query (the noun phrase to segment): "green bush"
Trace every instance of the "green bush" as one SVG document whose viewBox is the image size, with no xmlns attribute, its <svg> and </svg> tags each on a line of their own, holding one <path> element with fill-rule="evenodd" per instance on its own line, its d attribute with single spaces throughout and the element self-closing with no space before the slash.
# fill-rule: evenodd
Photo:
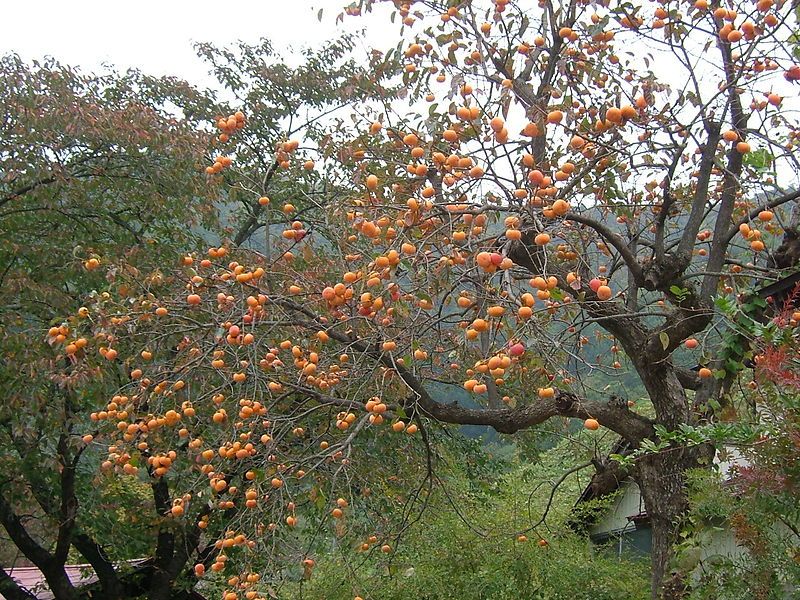
<svg viewBox="0 0 800 600">
<path fill-rule="evenodd" d="M 280 591 L 279 597 L 336 600 L 352 600 L 357 596 L 370 600 L 439 600 L 606 599 L 623 600 L 649 597 L 649 564 L 617 558 L 594 550 L 587 539 L 570 531 L 564 523 L 580 486 L 579 480 L 569 480 L 555 495 L 547 525 L 525 533 L 527 541 L 519 541 L 517 535 L 539 519 L 552 489 L 546 483 L 532 494 L 538 485 L 551 479 L 553 473 L 566 470 L 558 465 L 562 449 L 560 444 L 542 455 L 540 463 L 533 465 L 509 461 L 503 474 L 492 479 L 484 477 L 468 452 L 456 463 L 448 464 L 447 477 L 439 480 L 419 521 L 409 527 L 389 554 L 382 553 L 378 543 L 365 552 L 343 546 L 316 557 L 317 566 L 309 579 L 290 584 Z"/>
</svg>

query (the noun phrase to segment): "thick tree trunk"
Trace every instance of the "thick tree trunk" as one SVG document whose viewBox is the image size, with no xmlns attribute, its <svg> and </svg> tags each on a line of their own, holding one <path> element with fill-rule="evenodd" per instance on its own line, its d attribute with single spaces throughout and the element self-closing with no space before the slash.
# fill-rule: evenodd
<svg viewBox="0 0 800 600">
<path fill-rule="evenodd" d="M 14 544 L 43 574 L 56 600 L 77 600 L 77 593 L 66 573 L 64 566 L 65 561 L 58 559 L 42 546 L 29 534 L 22 520 L 11 505 L 1 493 L 0 496 L 0 523 L 6 531 Z"/>
<path fill-rule="evenodd" d="M 185 586 L 176 584 L 178 578 L 173 578 L 155 593 L 152 588 L 152 582 L 155 575 L 155 571 L 152 562 L 148 562 L 118 578 L 118 584 L 115 588 L 121 599 L 140 598 L 170 600 L 190 600 L 194 597 L 192 588 L 184 589 Z M 82 587 L 78 591 L 78 600 L 107 600 L 108 596 L 100 583 L 96 583 Z"/>
<path fill-rule="evenodd" d="M 683 424 L 689 423 L 691 415 L 690 406 L 685 390 L 682 385 L 673 366 L 668 363 L 663 363 L 654 365 L 647 361 L 641 361 L 637 366 L 638 373 L 646 389 L 656 411 L 656 422 L 670 430 L 676 429 Z"/>
<path fill-rule="evenodd" d="M 638 461 L 635 471 L 635 478 L 639 486 L 651 524 L 652 532 L 651 560 L 652 568 L 652 599 L 660 598 L 671 600 L 683 597 L 680 574 L 666 585 L 670 575 L 669 567 L 673 552 L 673 546 L 677 539 L 682 520 L 688 509 L 686 482 L 687 471 L 694 468 L 709 467 L 713 453 L 713 448 L 705 446 L 690 448 L 676 448 L 645 456 Z"/>
<path fill-rule="evenodd" d="M 113 564 L 105 554 L 102 548 L 92 539 L 87 535 L 79 532 L 74 535 L 72 542 L 74 546 L 92 566 L 99 580 L 103 596 L 105 600 L 121 600 L 126 597 L 124 588 L 114 568 Z"/>
<path fill-rule="evenodd" d="M 56 600 L 78 600 L 79 596 L 77 591 L 66 574 L 63 563 L 54 563 L 43 568 L 40 564 L 39 568 L 42 572 L 53 595 Z"/>
<path fill-rule="evenodd" d="M 710 445 L 694 447 L 676 447 L 645 455 L 638 460 L 634 472 L 634 478 L 639 486 L 652 529 L 651 561 L 652 567 L 652 598 L 671 600 L 683 597 L 681 575 L 669 579 L 669 585 L 664 585 L 668 578 L 670 562 L 682 521 L 688 511 L 687 470 L 710 466 L 714 451 Z M 647 390 L 655 409 L 657 417 L 656 422 L 669 430 L 674 430 L 684 424 L 692 423 L 693 416 L 689 400 L 673 366 L 667 361 L 654 364 L 645 360 L 637 362 L 637 370 Z"/>
</svg>

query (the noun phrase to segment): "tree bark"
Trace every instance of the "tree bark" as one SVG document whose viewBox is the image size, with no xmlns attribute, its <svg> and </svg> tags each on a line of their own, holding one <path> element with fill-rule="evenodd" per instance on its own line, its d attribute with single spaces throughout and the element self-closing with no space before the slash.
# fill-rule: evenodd
<svg viewBox="0 0 800 600">
<path fill-rule="evenodd" d="M 79 532 L 73 536 L 72 544 L 92 566 L 97 576 L 102 590 L 103 598 L 110 600 L 120 600 L 126 597 L 124 587 L 121 582 L 112 563 L 107 557 L 101 546 L 100 546 L 91 538 L 87 535 Z"/>
<path fill-rule="evenodd" d="M 64 561 L 59 561 L 30 535 L 19 516 L 15 513 L 10 503 L 0 493 L 0 522 L 15 545 L 43 574 L 56 600 L 73 600 L 77 598 L 75 589 L 68 577 L 64 568 Z"/>
<path fill-rule="evenodd" d="M 690 421 L 690 407 L 686 393 L 676 372 L 670 362 L 664 362 L 654 368 L 648 360 L 642 360 L 636 366 L 638 372 L 656 412 L 656 422 L 670 430 L 674 429 Z"/>
<path fill-rule="evenodd" d="M 149 596 L 150 600 L 165 600 L 169 598 L 174 578 L 170 568 L 175 550 L 175 534 L 169 524 L 165 522 L 159 526 L 156 549 L 153 566 L 153 574 L 151 579 Z M 170 499 L 169 492 L 166 482 L 162 479 L 154 479 L 151 485 L 156 510 L 159 515 L 166 521 L 170 508 Z"/>
<path fill-rule="evenodd" d="M 652 530 L 651 561 L 652 568 L 651 581 L 652 599 L 661 597 L 665 600 L 672 600 L 683 597 L 680 585 L 664 586 L 673 552 L 673 546 L 677 540 L 682 520 L 689 508 L 686 484 L 689 469 L 708 467 L 713 456 L 713 448 L 704 445 L 690 448 L 681 447 L 671 448 L 657 453 L 645 455 L 637 461 L 634 476 L 642 494 Z"/>
</svg>

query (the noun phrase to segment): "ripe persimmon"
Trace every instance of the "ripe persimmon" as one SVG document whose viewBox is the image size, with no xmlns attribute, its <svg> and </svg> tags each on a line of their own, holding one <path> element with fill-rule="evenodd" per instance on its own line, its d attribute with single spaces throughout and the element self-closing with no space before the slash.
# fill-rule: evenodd
<svg viewBox="0 0 800 600">
<path fill-rule="evenodd" d="M 597 290 L 596 293 L 599 300 L 604 301 L 611 299 L 613 293 L 610 287 L 606 285 L 600 285 Z"/>
<path fill-rule="evenodd" d="M 548 123 L 555 124 L 560 123 L 563 119 L 563 112 L 559 110 L 553 110 L 547 114 L 547 119 Z"/>
</svg>

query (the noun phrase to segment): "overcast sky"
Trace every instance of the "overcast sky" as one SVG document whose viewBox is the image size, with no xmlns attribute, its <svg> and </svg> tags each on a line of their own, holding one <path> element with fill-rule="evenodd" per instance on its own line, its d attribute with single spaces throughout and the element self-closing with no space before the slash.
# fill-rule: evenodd
<svg viewBox="0 0 800 600">
<path fill-rule="evenodd" d="M 350 31 L 367 26 L 369 31 L 365 43 L 380 42 L 385 33 L 394 29 L 384 18 L 376 19 L 374 15 L 361 18 L 346 18 L 344 24 L 336 25 L 335 20 L 347 0 L 239 0 L 232 2 L 201 0 L 138 0 L 134 2 L 99 0 L 26 0 L 25 2 L 2 2 L 3 33 L 0 37 L 0 54 L 16 52 L 28 60 L 50 55 L 65 63 L 95 70 L 105 61 L 122 69 L 134 67 L 153 75 L 176 75 L 196 84 L 210 84 L 206 67 L 195 55 L 191 47 L 192 41 L 209 41 L 222 46 L 240 40 L 252 43 L 264 36 L 279 45 L 309 45 L 334 36 L 344 30 Z M 322 23 L 316 19 L 320 7 L 323 11 Z"/>
</svg>

